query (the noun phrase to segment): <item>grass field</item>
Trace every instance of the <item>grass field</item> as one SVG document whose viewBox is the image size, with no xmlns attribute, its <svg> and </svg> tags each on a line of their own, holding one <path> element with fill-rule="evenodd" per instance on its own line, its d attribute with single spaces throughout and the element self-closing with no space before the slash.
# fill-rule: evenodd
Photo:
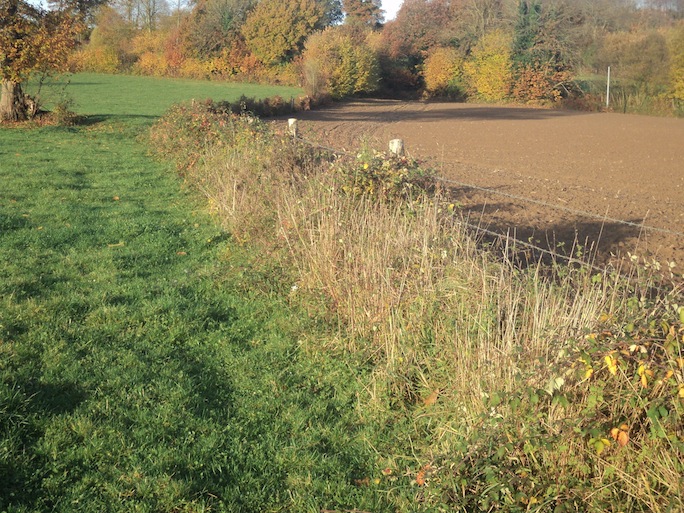
<svg viewBox="0 0 684 513">
<path fill-rule="evenodd" d="M 289 90 L 127 77 L 77 75 L 67 90 L 83 113 L 94 116 L 85 125 L 70 128 L 0 129 L 0 442 L 0 511 L 111 511 L 318 511 L 322 508 L 384 510 L 382 497 L 371 488 L 355 486 L 353 480 L 368 477 L 375 460 L 364 440 L 367 428 L 354 412 L 359 381 L 346 363 L 301 352 L 296 334 L 307 328 L 281 299 L 244 289 L 254 269 L 231 251 L 230 235 L 220 230 L 193 193 L 186 191 L 166 164 L 153 161 L 135 135 L 173 101 L 196 96 L 221 98 L 240 95 L 289 94 Z"/>
<path fill-rule="evenodd" d="M 304 94 L 301 89 L 291 87 L 178 79 L 161 79 L 153 77 L 124 75 L 105 75 L 89 73 L 81 73 L 54 78 L 48 78 L 40 90 L 40 94 L 48 107 L 66 97 L 74 100 L 76 110 L 80 115 L 95 116 L 95 120 L 112 117 L 129 120 L 146 120 L 150 122 L 163 114 L 172 104 L 185 101 L 212 99 L 216 101 L 234 100 L 242 96 L 263 98 L 278 95 L 286 99 Z M 38 83 L 31 83 L 27 91 L 32 94 L 38 91 Z"/>
</svg>

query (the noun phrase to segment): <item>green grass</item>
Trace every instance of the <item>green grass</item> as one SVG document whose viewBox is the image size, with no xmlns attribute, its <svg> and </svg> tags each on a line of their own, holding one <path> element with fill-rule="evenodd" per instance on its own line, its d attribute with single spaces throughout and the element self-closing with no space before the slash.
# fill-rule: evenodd
<svg viewBox="0 0 684 513">
<path fill-rule="evenodd" d="M 375 473 L 375 457 L 365 442 L 373 428 L 357 416 L 358 371 L 340 360 L 305 352 L 295 334 L 307 331 L 305 316 L 291 310 L 282 299 L 244 287 L 257 271 L 240 256 L 229 235 L 220 230 L 193 193 L 184 190 L 167 165 L 153 161 L 135 135 L 148 119 L 164 110 L 169 102 L 203 93 L 224 91 L 218 84 L 90 75 L 73 76 L 70 92 L 80 106 L 79 112 L 103 117 L 76 128 L 0 129 L 0 336 L 0 511 L 112 512 L 117 511 L 319 511 L 325 509 L 382 511 L 388 508 L 377 488 L 354 483 Z M 133 98 L 128 97 L 141 84 L 148 84 Z M 112 89 L 118 82 L 121 96 L 119 101 Z"/>
<path fill-rule="evenodd" d="M 279 95 L 286 99 L 303 95 L 303 90 L 292 87 L 252 84 L 161 78 L 142 76 L 79 73 L 46 80 L 39 93 L 48 107 L 59 101 L 65 95 L 75 101 L 75 110 L 80 114 L 92 117 L 96 120 L 113 117 L 121 119 L 132 119 L 152 121 L 160 116 L 173 104 L 194 99 L 200 101 L 210 98 L 216 101 L 235 100 L 241 96 L 262 98 Z M 36 93 L 39 89 L 37 83 L 30 83 L 28 93 Z"/>
</svg>

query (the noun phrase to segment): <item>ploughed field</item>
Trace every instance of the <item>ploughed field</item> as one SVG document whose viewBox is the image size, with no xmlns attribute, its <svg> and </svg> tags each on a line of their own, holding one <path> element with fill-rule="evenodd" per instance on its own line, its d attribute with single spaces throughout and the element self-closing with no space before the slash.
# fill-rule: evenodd
<svg viewBox="0 0 684 513">
<path fill-rule="evenodd" d="M 604 263 L 617 255 L 635 255 L 662 264 L 676 262 L 675 272 L 681 276 L 684 271 L 684 120 L 608 113 L 592 113 L 521 107 L 383 100 L 365 100 L 336 105 L 332 108 L 300 114 L 302 136 L 338 149 L 355 149 L 364 140 L 375 148 L 385 149 L 391 138 L 403 138 L 408 154 L 426 161 L 443 177 L 472 224 L 497 233 L 509 233 L 518 239 L 563 254 L 591 254 L 597 263 Z M 572 250 L 575 239 L 581 246 Z M 470 185 L 492 190 L 483 191 Z"/>
</svg>

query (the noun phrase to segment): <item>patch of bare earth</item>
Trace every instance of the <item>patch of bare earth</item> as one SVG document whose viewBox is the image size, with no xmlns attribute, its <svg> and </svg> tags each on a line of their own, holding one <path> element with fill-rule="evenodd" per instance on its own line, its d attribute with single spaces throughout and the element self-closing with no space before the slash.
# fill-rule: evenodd
<svg viewBox="0 0 684 513">
<path fill-rule="evenodd" d="M 662 263 L 677 262 L 677 274 L 684 274 L 684 120 L 608 113 L 591 113 L 519 107 L 466 104 L 366 100 L 340 104 L 329 109 L 300 113 L 302 135 L 338 149 L 356 149 L 363 141 L 383 150 L 391 138 L 402 138 L 409 153 L 430 163 L 448 183 L 455 198 L 462 206 L 470 221 L 493 232 L 514 234 L 517 239 L 567 254 L 575 241 L 591 251 L 598 263 L 629 253 Z M 496 192 L 487 192 L 464 184 L 490 189 Z M 574 212 L 588 212 L 590 216 Z"/>
</svg>

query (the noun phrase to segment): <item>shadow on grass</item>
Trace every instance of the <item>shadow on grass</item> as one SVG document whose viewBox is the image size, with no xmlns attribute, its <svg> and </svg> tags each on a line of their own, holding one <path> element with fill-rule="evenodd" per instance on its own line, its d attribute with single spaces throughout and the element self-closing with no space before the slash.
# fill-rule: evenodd
<svg viewBox="0 0 684 513">
<path fill-rule="evenodd" d="M 91 127 L 110 122 L 117 121 L 126 122 L 135 121 L 148 123 L 152 123 L 158 119 L 159 116 L 138 114 L 88 114 L 84 115 L 80 115 L 77 124 L 78 126 Z"/>
<path fill-rule="evenodd" d="M 36 471 L 36 462 L 45 459 L 46 455 L 40 453 L 39 445 L 42 437 L 45 418 L 70 413 L 76 410 L 87 398 L 86 392 L 79 384 L 70 382 L 56 383 L 43 383 L 31 380 L 17 382 L 10 384 L 0 384 L 0 441 L 7 451 L 0 452 L 0 510 L 5 511 L 10 505 L 14 508 L 26 507 L 32 509 L 37 506 L 41 495 L 40 491 L 41 473 Z M 47 467 L 42 463 L 41 468 Z"/>
</svg>

